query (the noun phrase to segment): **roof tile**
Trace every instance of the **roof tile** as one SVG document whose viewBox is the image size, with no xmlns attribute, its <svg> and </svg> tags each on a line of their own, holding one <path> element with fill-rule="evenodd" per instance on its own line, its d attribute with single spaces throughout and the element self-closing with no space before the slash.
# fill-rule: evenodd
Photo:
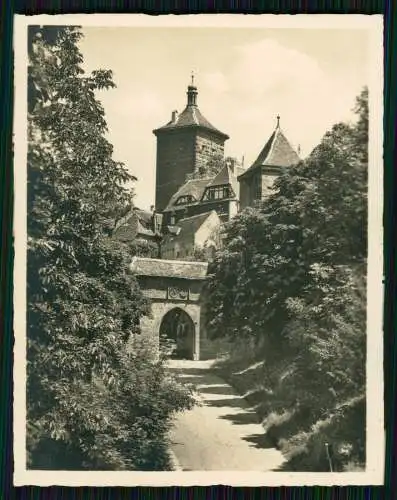
<svg viewBox="0 0 397 500">
<path fill-rule="evenodd" d="M 211 180 L 211 178 L 207 178 L 203 179 L 192 179 L 185 182 L 171 198 L 167 206 L 164 211 L 170 211 L 174 207 L 177 200 L 182 196 L 192 196 L 196 202 L 200 201 L 206 187 Z"/>
<path fill-rule="evenodd" d="M 225 164 L 222 168 L 218 173 L 208 185 L 207 187 L 214 186 L 231 185 L 231 186 L 236 194 L 238 191 L 238 185 L 236 177 L 229 166 Z"/>
<path fill-rule="evenodd" d="M 215 210 L 207 212 L 182 219 L 177 222 L 177 226 L 181 227 L 181 235 L 184 236 L 189 233 L 194 235 L 206 220 L 213 214 L 217 215 Z"/>
<path fill-rule="evenodd" d="M 159 259 L 141 258 L 135 257 L 130 266 L 130 270 L 137 276 L 160 277 L 179 278 L 183 279 L 202 280 L 206 278 L 207 273 L 208 263 L 204 262 L 179 261 L 173 260 Z"/>
<path fill-rule="evenodd" d="M 261 166 L 288 167 L 298 164 L 300 160 L 298 155 L 292 147 L 279 127 L 277 127 L 265 145 L 255 161 L 245 172 L 240 175 L 240 177 L 253 170 Z"/>
<path fill-rule="evenodd" d="M 226 139 L 230 137 L 219 130 L 210 123 L 202 114 L 197 106 L 188 105 L 176 118 L 174 121 L 172 120 L 165 125 L 161 127 L 154 130 L 155 134 L 158 131 L 170 130 L 185 127 L 201 127 L 216 133 Z"/>
</svg>

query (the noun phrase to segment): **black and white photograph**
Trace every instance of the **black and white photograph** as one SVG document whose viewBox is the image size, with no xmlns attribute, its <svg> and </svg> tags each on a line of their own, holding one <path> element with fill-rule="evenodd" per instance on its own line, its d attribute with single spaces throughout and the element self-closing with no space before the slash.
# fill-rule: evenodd
<svg viewBox="0 0 397 500">
<path fill-rule="evenodd" d="M 14 484 L 19 485 L 123 486 L 212 485 L 248 486 L 382 484 L 384 462 L 382 289 L 383 137 L 383 34 L 382 15 L 222 15 L 149 16 L 131 15 L 15 16 L 15 108 L 14 441 Z"/>
</svg>

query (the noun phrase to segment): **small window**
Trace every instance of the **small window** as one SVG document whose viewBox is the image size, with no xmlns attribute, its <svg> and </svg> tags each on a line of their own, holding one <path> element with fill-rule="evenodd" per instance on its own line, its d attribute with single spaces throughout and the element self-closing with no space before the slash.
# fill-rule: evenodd
<svg viewBox="0 0 397 500">
<path fill-rule="evenodd" d="M 182 205 L 186 204 L 191 203 L 194 201 L 195 201 L 192 195 L 184 195 L 186 196 L 181 196 L 176 200 L 175 205 Z"/>
</svg>

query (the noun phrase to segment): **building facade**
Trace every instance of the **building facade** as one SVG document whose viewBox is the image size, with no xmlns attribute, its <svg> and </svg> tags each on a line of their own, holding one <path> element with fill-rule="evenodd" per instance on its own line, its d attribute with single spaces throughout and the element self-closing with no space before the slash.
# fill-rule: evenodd
<svg viewBox="0 0 397 500">
<path fill-rule="evenodd" d="M 241 163 L 234 158 L 224 158 L 224 143 L 229 137 L 211 124 L 203 115 L 197 105 L 198 92 L 193 80 L 187 90 L 187 105 L 180 115 L 175 110 L 169 123 L 153 131 L 157 142 L 156 171 L 156 194 L 155 209 L 153 213 L 134 209 L 117 228 L 115 234 L 120 239 L 127 242 L 136 237 L 148 242 L 158 242 L 159 246 L 158 256 L 164 259 L 193 259 L 201 251 L 201 257 L 210 259 L 216 249 L 221 246 L 221 227 L 241 210 L 264 200 L 272 193 L 275 180 L 284 170 L 299 163 L 300 158 L 285 136 L 280 127 L 280 116 L 277 117 L 277 125 L 254 162 L 246 171 Z"/>
<path fill-rule="evenodd" d="M 183 259 L 192 258 L 211 260 L 215 252 L 220 247 L 219 232 L 221 221 L 216 211 L 212 211 L 179 220 L 177 224 L 168 230 L 164 235 L 161 245 L 161 257 L 165 259 Z"/>
</svg>

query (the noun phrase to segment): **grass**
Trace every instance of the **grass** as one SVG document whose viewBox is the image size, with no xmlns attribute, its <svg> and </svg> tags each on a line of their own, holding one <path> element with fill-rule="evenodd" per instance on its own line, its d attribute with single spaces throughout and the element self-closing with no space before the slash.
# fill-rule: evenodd
<svg viewBox="0 0 397 500">
<path fill-rule="evenodd" d="M 291 407 L 293 384 L 286 388 L 283 382 L 290 367 L 282 367 L 272 372 L 272 380 L 269 379 L 263 353 L 237 346 L 227 357 L 218 360 L 214 366 L 214 371 L 245 397 L 250 406 L 256 411 L 262 422 L 265 437 L 281 451 L 287 459 L 282 469 L 288 471 L 310 471 L 321 472 L 338 471 L 364 471 L 365 457 L 356 444 L 364 439 L 355 429 L 366 428 L 362 421 L 363 415 L 363 402 L 358 397 L 347 403 L 343 416 L 331 415 L 326 418 L 316 419 L 309 408 Z M 352 446 L 356 450 L 349 456 Z M 328 443 L 334 443 L 333 447 L 329 447 Z"/>
</svg>

